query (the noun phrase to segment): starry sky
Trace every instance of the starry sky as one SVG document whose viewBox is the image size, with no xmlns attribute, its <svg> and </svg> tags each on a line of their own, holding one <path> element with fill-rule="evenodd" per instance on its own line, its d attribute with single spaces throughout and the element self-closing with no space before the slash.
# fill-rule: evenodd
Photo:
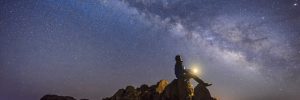
<svg viewBox="0 0 300 100">
<path fill-rule="evenodd" d="M 199 76 L 206 81 L 213 84 L 210 88 L 212 95 L 222 100 L 295 100 L 300 98 L 300 5 L 300 1 L 296 0 L 0 0 L 0 100 L 37 100 L 47 93 L 73 96 L 77 98 L 85 98 L 96 100 L 113 95 L 119 88 L 124 88 L 128 85 L 139 86 L 143 84 L 153 84 L 162 79 L 173 80 L 175 77 L 174 73 L 175 55 L 180 53 L 183 57 L 184 65 L 188 68 L 196 64 L 200 71 Z"/>
</svg>

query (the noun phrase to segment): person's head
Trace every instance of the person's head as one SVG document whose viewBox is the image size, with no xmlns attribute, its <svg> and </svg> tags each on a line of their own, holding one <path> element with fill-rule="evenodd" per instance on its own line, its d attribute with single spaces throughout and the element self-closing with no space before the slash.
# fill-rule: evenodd
<svg viewBox="0 0 300 100">
<path fill-rule="evenodd" d="M 181 56 L 180 55 L 176 55 L 175 59 L 177 63 L 178 62 L 183 62 Z"/>
</svg>

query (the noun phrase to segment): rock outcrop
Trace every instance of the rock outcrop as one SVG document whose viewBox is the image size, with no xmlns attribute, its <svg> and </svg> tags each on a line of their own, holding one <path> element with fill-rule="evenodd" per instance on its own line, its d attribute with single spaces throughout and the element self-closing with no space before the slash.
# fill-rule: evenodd
<svg viewBox="0 0 300 100">
<path fill-rule="evenodd" d="M 73 97 L 69 96 L 65 96 L 51 95 L 47 95 L 43 96 L 40 100 L 77 100 Z"/>
<path fill-rule="evenodd" d="M 168 81 L 164 80 L 160 80 L 156 85 L 149 86 L 144 84 L 140 86 L 141 87 L 135 89 L 135 88 L 131 86 L 127 86 L 126 89 L 119 89 L 113 96 L 108 98 L 104 98 L 103 100 L 160 100 L 161 96 L 168 84 Z"/>
<path fill-rule="evenodd" d="M 169 85 L 167 80 L 163 80 L 159 81 L 156 85 L 149 86 L 144 84 L 139 87 L 135 89 L 135 88 L 131 86 L 127 86 L 126 89 L 121 89 L 116 92 L 112 97 L 105 98 L 102 100 L 215 100 L 210 94 L 206 86 L 199 84 L 194 89 L 192 85 L 189 81 L 174 79 Z"/>
<path fill-rule="evenodd" d="M 174 80 L 168 85 L 164 91 L 163 95 L 161 96 L 162 98 L 162 100 L 192 100 L 193 94 L 193 89 L 192 85 L 189 81 L 185 81 L 177 79 Z"/>
<path fill-rule="evenodd" d="M 217 100 L 215 98 L 211 97 L 211 95 L 209 91 L 206 87 L 206 86 L 199 84 L 195 87 L 194 91 L 195 95 L 193 96 L 193 100 Z"/>
<path fill-rule="evenodd" d="M 170 84 L 167 80 L 162 80 L 157 83 L 157 84 L 150 86 L 144 84 L 139 87 L 136 88 L 132 86 L 128 86 L 124 89 L 120 89 L 111 97 L 103 98 L 103 100 L 217 100 L 212 97 L 211 96 L 209 91 L 204 84 L 198 84 L 194 89 L 190 81 L 178 79 L 174 79 Z M 39 100 L 76 100 L 75 98 L 68 96 L 47 95 L 45 95 Z M 86 99 L 79 99 L 82 100 L 88 100 Z"/>
</svg>

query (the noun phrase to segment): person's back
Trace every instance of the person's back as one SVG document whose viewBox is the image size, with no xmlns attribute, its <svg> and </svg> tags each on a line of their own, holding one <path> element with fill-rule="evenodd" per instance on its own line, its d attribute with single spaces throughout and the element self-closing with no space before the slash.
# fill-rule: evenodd
<svg viewBox="0 0 300 100">
<path fill-rule="evenodd" d="M 183 62 L 180 56 L 181 55 L 177 55 L 175 58 L 176 62 L 175 67 L 175 74 L 177 79 L 181 78 L 182 76 L 183 78 L 184 70 L 185 70 L 183 65 L 182 62 Z"/>
</svg>

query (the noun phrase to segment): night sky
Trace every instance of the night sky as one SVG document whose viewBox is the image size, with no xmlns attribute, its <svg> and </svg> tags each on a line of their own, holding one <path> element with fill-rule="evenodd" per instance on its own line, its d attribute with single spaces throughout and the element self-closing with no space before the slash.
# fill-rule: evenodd
<svg viewBox="0 0 300 100">
<path fill-rule="evenodd" d="M 197 65 L 200 71 L 199 76 L 206 81 L 213 84 L 210 88 L 212 95 L 222 100 L 295 100 L 300 99 L 300 1 L 296 0 L 18 0 L 0 0 L 0 100 L 37 100 L 45 94 L 69 95 L 78 98 L 87 98 L 93 100 L 99 100 L 104 97 L 112 96 L 118 89 L 124 88 L 128 85 L 139 86 L 143 84 L 155 84 L 162 79 L 173 80 L 174 76 L 175 54 L 182 54 L 184 63 L 187 68 L 193 65 Z"/>
</svg>

